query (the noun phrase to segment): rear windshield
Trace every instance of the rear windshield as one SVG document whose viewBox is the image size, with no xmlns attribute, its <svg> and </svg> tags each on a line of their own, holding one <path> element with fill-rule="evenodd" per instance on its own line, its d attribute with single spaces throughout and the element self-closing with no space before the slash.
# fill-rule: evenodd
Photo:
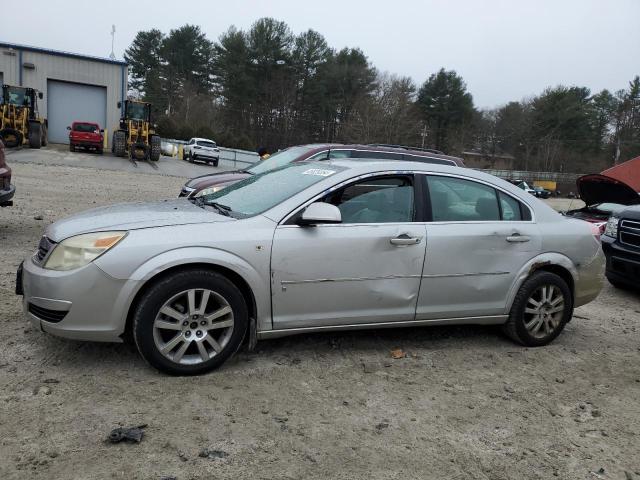
<svg viewBox="0 0 640 480">
<path fill-rule="evenodd" d="M 93 133 L 95 130 L 99 130 L 98 126 L 94 124 L 84 123 L 77 123 L 73 125 L 73 130 L 79 132 L 89 133 Z"/>
<path fill-rule="evenodd" d="M 211 141 L 198 141 L 195 143 L 199 146 L 207 147 L 212 148 L 216 148 L 216 143 Z"/>
</svg>

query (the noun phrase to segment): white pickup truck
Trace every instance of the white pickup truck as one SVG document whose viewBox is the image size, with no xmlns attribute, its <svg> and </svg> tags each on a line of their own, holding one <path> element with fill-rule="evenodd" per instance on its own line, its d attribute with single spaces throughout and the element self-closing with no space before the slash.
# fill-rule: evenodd
<svg viewBox="0 0 640 480">
<path fill-rule="evenodd" d="M 214 141 L 202 138 L 191 138 L 184 148 L 184 159 L 192 163 L 197 160 L 213 164 L 213 166 L 218 166 L 220 154 L 220 151 Z"/>
</svg>

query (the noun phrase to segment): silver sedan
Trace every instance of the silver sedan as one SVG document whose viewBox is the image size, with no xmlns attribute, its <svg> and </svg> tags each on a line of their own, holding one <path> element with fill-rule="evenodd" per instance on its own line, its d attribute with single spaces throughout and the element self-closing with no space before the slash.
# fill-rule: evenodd
<svg viewBox="0 0 640 480">
<path fill-rule="evenodd" d="M 319 163 L 298 163 L 252 177 L 205 197 L 119 205 L 91 210 L 54 223 L 47 228 L 36 253 L 25 260 L 18 273 L 17 291 L 23 294 L 24 313 L 37 328 L 54 335 L 79 340 L 117 342 L 132 336 L 142 356 L 154 367 L 172 374 L 199 374 L 221 365 L 245 342 L 252 348 L 257 340 L 314 331 L 452 324 L 500 324 L 511 339 L 528 347 L 549 344 L 572 318 L 573 308 L 594 300 L 602 287 L 604 262 L 597 233 L 586 222 L 565 218 L 526 192 L 493 176 L 463 168 L 420 163 L 336 160 Z"/>
</svg>

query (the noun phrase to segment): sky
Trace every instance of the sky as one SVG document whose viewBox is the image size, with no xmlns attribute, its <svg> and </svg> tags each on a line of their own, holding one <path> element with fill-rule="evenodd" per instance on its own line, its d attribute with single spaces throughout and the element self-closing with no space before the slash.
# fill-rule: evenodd
<svg viewBox="0 0 640 480">
<path fill-rule="evenodd" d="M 491 108 L 540 93 L 544 88 L 561 84 L 585 86 L 596 92 L 605 88 L 613 91 L 627 87 L 630 80 L 640 73 L 640 0 L 399 0 L 391 1 L 331 0 L 309 1 L 301 0 L 153 1 L 143 0 L 131 1 L 111 0 L 104 5 L 82 0 L 31 0 L 24 4 L 23 18 L 28 20 L 28 28 L 21 22 L 3 22 L 0 37 L 1 41 L 107 57 L 111 51 L 111 25 L 116 24 L 115 53 L 119 59 L 139 30 L 157 28 L 166 33 L 186 23 L 199 25 L 211 41 L 216 39 L 231 25 L 247 30 L 256 19 L 267 16 L 285 21 L 296 34 L 312 28 L 322 33 L 332 48 L 360 47 L 379 71 L 410 77 L 419 85 L 440 68 L 453 69 L 463 77 L 478 108 Z"/>
</svg>

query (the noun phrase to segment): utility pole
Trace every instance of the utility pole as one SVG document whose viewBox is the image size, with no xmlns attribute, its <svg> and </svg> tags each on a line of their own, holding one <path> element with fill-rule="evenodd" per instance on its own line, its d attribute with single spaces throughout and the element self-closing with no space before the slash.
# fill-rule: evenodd
<svg viewBox="0 0 640 480">
<path fill-rule="evenodd" d="M 112 38 L 112 45 L 111 52 L 109 56 L 109 57 L 111 60 L 115 60 L 116 59 L 114 51 L 114 40 L 116 29 L 115 25 L 113 23 L 112 26 L 111 34 Z"/>
<path fill-rule="evenodd" d="M 427 126 L 425 122 L 423 129 L 421 133 L 422 141 L 421 148 L 424 149 L 425 145 L 425 140 L 427 136 Z"/>
</svg>

